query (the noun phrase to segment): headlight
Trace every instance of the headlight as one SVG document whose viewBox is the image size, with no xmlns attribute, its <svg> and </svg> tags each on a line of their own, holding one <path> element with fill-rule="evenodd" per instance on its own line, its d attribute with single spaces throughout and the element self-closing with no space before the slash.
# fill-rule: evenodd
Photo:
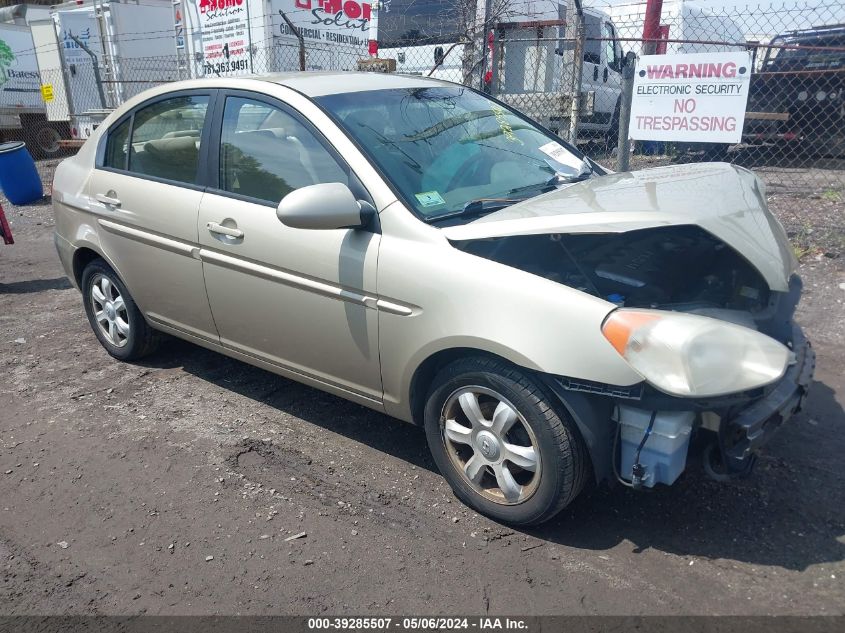
<svg viewBox="0 0 845 633">
<path fill-rule="evenodd" d="M 773 339 L 748 328 L 707 317 L 673 312 L 632 309 L 620 309 L 611 313 L 602 326 L 604 336 L 633 368 L 647 381 L 660 390 L 673 395 L 691 397 L 705 397 L 739 392 L 768 384 L 782 377 L 791 359 L 791 351 Z"/>
</svg>

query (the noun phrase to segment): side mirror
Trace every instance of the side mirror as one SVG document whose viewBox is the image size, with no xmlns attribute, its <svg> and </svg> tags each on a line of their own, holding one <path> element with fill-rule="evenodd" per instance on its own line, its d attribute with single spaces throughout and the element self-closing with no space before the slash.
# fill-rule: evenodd
<svg viewBox="0 0 845 633">
<path fill-rule="evenodd" d="M 636 54 L 632 51 L 628 51 L 625 55 L 623 59 L 623 67 L 633 67 L 636 62 Z"/>
<path fill-rule="evenodd" d="M 321 230 L 360 228 L 368 224 L 374 211 L 370 205 L 359 203 L 347 185 L 340 183 L 321 183 L 300 188 L 286 195 L 278 205 L 276 213 L 279 220 L 285 225 L 293 228 Z"/>
</svg>

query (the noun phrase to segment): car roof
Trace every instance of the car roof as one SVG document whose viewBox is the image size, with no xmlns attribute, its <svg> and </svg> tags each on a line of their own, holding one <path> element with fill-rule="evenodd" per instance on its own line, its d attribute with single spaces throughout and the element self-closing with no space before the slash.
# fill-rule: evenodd
<svg viewBox="0 0 845 633">
<path fill-rule="evenodd" d="M 315 97 L 327 95 L 385 89 L 428 87 L 435 85 L 455 85 L 444 81 L 413 75 L 370 72 L 345 72 L 335 71 L 313 72 L 303 72 L 276 73 L 252 77 L 256 80 L 280 84 L 300 92 L 310 97 Z"/>
<path fill-rule="evenodd" d="M 359 92 L 386 89 L 419 88 L 437 86 L 454 86 L 458 84 L 414 75 L 409 75 L 368 72 L 316 71 L 299 71 L 267 74 L 230 77 L 216 77 L 175 82 L 160 86 L 153 91 L 161 94 L 178 90 L 204 88 L 225 88 L 246 89 L 258 82 L 270 83 L 285 86 L 303 94 L 308 97 L 319 97 L 327 95 Z"/>
</svg>

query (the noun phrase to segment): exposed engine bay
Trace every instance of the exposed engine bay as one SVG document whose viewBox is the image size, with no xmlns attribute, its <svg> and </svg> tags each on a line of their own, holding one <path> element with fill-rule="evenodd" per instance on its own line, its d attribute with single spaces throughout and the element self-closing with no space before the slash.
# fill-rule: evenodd
<svg viewBox="0 0 845 633">
<path fill-rule="evenodd" d="M 665 309 L 701 314 L 756 328 L 755 317 L 768 307 L 770 293 L 767 285 L 758 271 L 730 247 L 697 226 L 671 226 L 618 233 L 598 234 L 545 234 L 474 240 L 454 244 L 464 251 L 526 271 L 608 300 L 621 306 Z"/>
<path fill-rule="evenodd" d="M 788 292 L 773 292 L 757 269 L 727 244 L 696 225 L 680 225 L 613 233 L 544 234 L 491 238 L 453 242 L 460 250 L 528 272 L 610 301 L 621 307 L 647 308 L 684 312 L 707 316 L 755 329 L 791 346 L 793 339 L 792 316 L 802 288 L 798 276 L 791 277 Z M 757 432 L 733 403 L 671 407 L 666 399 L 602 390 L 565 379 L 560 384 L 567 390 L 607 394 L 616 397 L 613 416 L 616 436 L 612 459 L 616 478 L 626 485 L 651 487 L 658 483 L 671 484 L 685 468 L 691 435 L 703 432 L 707 435 L 705 469 L 713 478 L 741 476 L 750 471 L 755 459 L 742 452 Z M 780 424 L 782 408 L 792 413 L 800 404 L 812 372 L 812 352 L 798 344 L 798 363 L 790 368 L 790 380 L 801 386 L 786 404 L 757 404 L 758 408 L 768 407 L 753 424 Z"/>
</svg>

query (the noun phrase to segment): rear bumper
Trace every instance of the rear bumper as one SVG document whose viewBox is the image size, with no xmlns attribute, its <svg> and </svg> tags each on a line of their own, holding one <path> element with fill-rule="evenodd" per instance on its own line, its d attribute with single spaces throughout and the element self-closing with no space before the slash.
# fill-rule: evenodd
<svg viewBox="0 0 845 633">
<path fill-rule="evenodd" d="M 815 368 L 815 352 L 799 327 L 793 326 L 792 347 L 797 360 L 790 366 L 782 379 L 762 398 L 755 401 L 724 422 L 721 436 L 728 441 L 730 445 L 722 444 L 729 467 L 738 467 L 768 442 L 781 425 L 801 409 L 810 386 Z"/>
</svg>

